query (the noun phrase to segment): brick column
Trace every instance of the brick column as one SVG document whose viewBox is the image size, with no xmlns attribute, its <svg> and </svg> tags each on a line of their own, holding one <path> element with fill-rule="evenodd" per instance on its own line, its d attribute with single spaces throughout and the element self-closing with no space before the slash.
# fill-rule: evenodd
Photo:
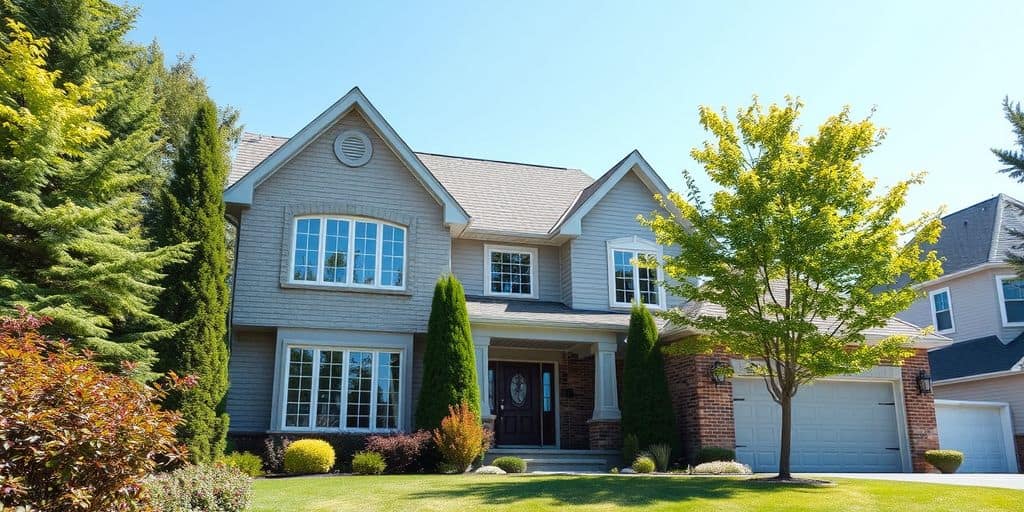
<svg viewBox="0 0 1024 512">
<path fill-rule="evenodd" d="M 1019 473 L 1024 473 L 1024 435 L 1015 435 L 1014 440 L 1015 440 L 1016 454 L 1018 461 L 1018 469 Z"/>
<path fill-rule="evenodd" d="M 735 449 L 735 429 L 731 378 L 721 385 L 715 385 L 710 376 L 711 367 L 717 361 L 729 362 L 729 358 L 723 354 L 718 353 L 711 355 L 680 355 L 666 356 L 664 366 L 673 408 L 676 416 L 684 458 L 689 463 L 694 463 L 701 447 L 714 446 Z"/>
<path fill-rule="evenodd" d="M 619 450 L 622 446 L 621 422 L 616 420 L 608 421 L 593 419 L 588 421 L 589 448 L 592 450 Z"/>
<path fill-rule="evenodd" d="M 914 472 L 933 473 L 938 471 L 924 460 L 924 454 L 927 450 L 939 449 L 938 435 L 933 394 L 920 394 L 917 387 L 916 378 L 920 371 L 930 372 L 930 367 L 926 349 L 917 349 L 914 356 L 904 361 L 902 368 L 902 381 L 912 465 Z"/>
</svg>

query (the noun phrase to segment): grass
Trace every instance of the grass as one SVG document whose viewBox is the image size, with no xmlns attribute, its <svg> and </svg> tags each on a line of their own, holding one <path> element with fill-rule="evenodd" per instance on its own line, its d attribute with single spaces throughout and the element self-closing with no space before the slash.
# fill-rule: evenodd
<svg viewBox="0 0 1024 512">
<path fill-rule="evenodd" d="M 949 511 L 1019 511 L 1024 505 L 1024 491 L 916 483 L 860 480 L 837 480 L 837 486 L 824 488 L 767 485 L 722 478 L 579 476 L 402 475 L 367 477 L 336 476 L 256 480 L 253 511 L 440 511 L 463 510 L 499 511 L 696 511 L 821 511 L 825 510 L 934 512 Z"/>
</svg>

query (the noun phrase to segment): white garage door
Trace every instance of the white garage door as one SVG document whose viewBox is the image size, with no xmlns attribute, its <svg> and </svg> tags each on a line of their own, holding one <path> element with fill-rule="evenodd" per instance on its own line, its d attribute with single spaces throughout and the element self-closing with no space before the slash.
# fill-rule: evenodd
<svg viewBox="0 0 1024 512">
<path fill-rule="evenodd" d="M 820 381 L 800 389 L 794 399 L 791 463 L 791 470 L 802 472 L 901 472 L 902 468 L 896 410 L 893 397 L 893 385 L 887 382 L 876 383 L 832 381 Z M 761 378 L 736 378 L 733 382 L 734 409 L 737 459 L 759 472 L 777 471 L 780 438 L 781 408 L 772 400 Z"/>
<path fill-rule="evenodd" d="M 957 472 L 970 473 L 995 473 L 1016 472 L 1015 463 L 1005 429 L 1002 404 L 936 400 L 936 415 L 940 448 L 958 450 L 965 454 L 964 463 Z"/>
</svg>

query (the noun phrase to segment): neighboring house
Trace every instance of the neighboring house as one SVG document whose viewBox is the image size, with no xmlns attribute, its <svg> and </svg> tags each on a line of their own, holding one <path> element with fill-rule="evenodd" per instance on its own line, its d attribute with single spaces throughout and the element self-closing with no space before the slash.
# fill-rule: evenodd
<svg viewBox="0 0 1024 512">
<path fill-rule="evenodd" d="M 953 340 L 952 346 L 931 351 L 929 355 L 936 398 L 951 401 L 940 405 L 940 436 L 945 444 L 960 442 L 977 453 L 964 464 L 985 464 L 984 470 L 1012 470 L 1012 461 L 1008 466 L 1001 445 L 1012 452 L 1014 444 L 1003 431 L 1011 426 L 1018 449 L 1024 449 L 1024 281 L 1006 261 L 1006 254 L 1017 243 L 1008 230 L 1024 228 L 1024 216 L 1018 208 L 1024 205 L 1004 193 L 943 217 L 944 229 L 938 242 L 932 247 L 943 260 L 944 276 L 918 286 L 926 295 L 898 317 L 915 324 L 934 327 L 935 331 Z M 978 401 L 999 403 L 990 405 L 973 403 Z"/>
<path fill-rule="evenodd" d="M 618 449 L 621 443 L 619 402 L 621 369 L 631 301 L 639 300 L 654 310 L 685 305 L 659 285 L 659 272 L 634 265 L 637 254 L 662 255 L 664 250 L 636 217 L 661 208 L 652 195 L 668 193 L 666 185 L 636 150 L 595 180 L 580 170 L 413 152 L 358 89 L 354 89 L 289 139 L 245 133 L 238 149 L 225 197 L 230 218 L 239 228 L 233 295 L 229 411 L 235 440 L 278 434 L 372 433 L 411 429 L 422 376 L 426 329 L 434 284 L 438 276 L 451 271 L 464 283 L 473 336 L 484 420 L 495 427 L 498 446 L 599 450 Z M 915 375 L 929 366 L 923 349 L 903 367 L 878 367 L 862 375 L 822 381 L 798 397 L 795 470 L 924 471 L 923 451 L 937 446 L 933 398 L 916 390 Z M 733 446 L 758 469 L 770 469 L 777 451 L 778 413 L 758 381 L 742 374 L 716 386 L 708 370 L 713 363 L 741 364 L 721 356 L 669 357 L 666 368 L 688 458 L 702 445 Z M 895 320 L 868 335 L 870 341 L 894 334 L 917 334 L 917 327 Z M 665 329 L 664 339 L 693 335 L 685 329 Z M 943 337 L 926 336 L 921 347 L 945 344 Z"/>
</svg>

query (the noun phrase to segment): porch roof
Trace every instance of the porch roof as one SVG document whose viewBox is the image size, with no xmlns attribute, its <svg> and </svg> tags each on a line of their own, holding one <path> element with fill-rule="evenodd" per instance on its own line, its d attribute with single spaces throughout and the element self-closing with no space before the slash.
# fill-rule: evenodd
<svg viewBox="0 0 1024 512">
<path fill-rule="evenodd" d="M 573 309 L 561 303 L 544 301 L 506 300 L 475 297 L 467 297 L 467 308 L 471 322 L 508 325 L 526 325 L 542 327 L 580 328 L 619 331 L 628 331 L 630 314 L 617 312 Z"/>
</svg>

